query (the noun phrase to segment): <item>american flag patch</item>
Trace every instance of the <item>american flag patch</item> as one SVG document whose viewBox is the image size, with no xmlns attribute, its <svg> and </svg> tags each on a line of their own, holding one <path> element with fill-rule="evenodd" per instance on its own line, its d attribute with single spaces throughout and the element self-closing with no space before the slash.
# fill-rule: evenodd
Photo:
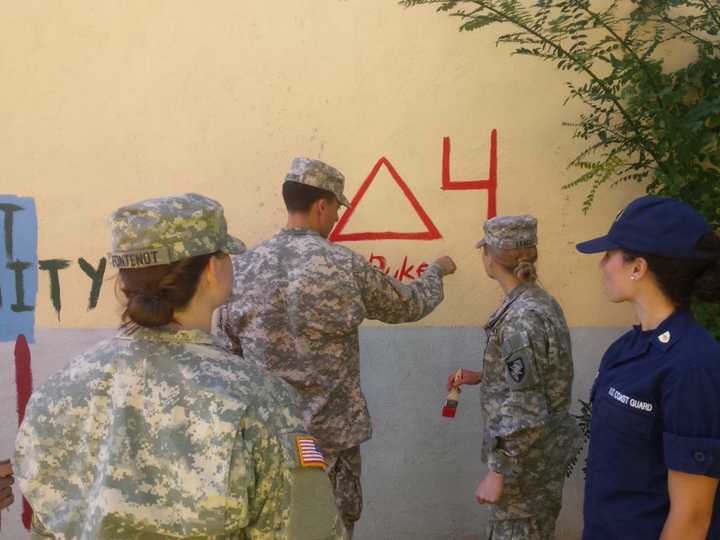
<svg viewBox="0 0 720 540">
<path fill-rule="evenodd" d="M 320 449 L 317 444 L 316 440 L 312 437 L 304 435 L 298 435 L 296 438 L 296 444 L 301 466 L 308 467 L 325 468 L 326 463 Z"/>
</svg>

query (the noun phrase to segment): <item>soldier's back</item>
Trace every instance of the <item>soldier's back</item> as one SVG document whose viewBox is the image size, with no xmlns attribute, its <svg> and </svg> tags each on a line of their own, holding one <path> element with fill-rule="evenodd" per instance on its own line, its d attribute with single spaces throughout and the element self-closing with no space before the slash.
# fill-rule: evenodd
<svg viewBox="0 0 720 540">
<path fill-rule="evenodd" d="M 281 480 L 293 466 L 295 437 L 304 434 L 297 395 L 289 386 L 252 363 L 239 359 L 218 347 L 211 336 L 201 331 L 165 331 L 140 329 L 131 335 L 119 335 L 71 362 L 66 368 L 51 377 L 33 396 L 18 438 L 17 457 L 21 487 L 33 504 L 38 515 L 36 528 L 69 538 L 224 538 L 228 535 L 242 535 L 247 526 L 254 529 L 254 538 L 282 538 L 283 523 L 289 521 L 291 486 Z M 266 506 L 262 513 L 257 510 L 258 503 Z M 271 486 L 279 492 L 270 497 Z"/>
<path fill-rule="evenodd" d="M 343 247 L 331 244 L 315 232 L 303 229 L 285 229 L 270 239 L 244 254 L 235 258 L 235 294 L 231 300 L 232 308 L 242 310 L 256 331 L 264 332 L 275 327 L 278 331 L 299 336 L 319 337 L 325 335 L 341 336 L 355 330 L 365 317 L 365 311 L 353 273 L 353 260 L 357 255 Z M 252 348 L 252 332 L 248 330 L 244 332 Z"/>
</svg>

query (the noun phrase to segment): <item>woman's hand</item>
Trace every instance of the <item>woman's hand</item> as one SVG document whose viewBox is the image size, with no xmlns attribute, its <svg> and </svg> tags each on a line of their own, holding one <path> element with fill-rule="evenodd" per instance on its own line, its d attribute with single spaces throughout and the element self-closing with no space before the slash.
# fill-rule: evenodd
<svg viewBox="0 0 720 540">
<path fill-rule="evenodd" d="M 447 389 L 458 388 L 462 385 L 477 385 L 482 380 L 482 373 L 464 369 L 460 369 L 459 377 L 457 371 L 450 374 L 448 377 Z"/>
<path fill-rule="evenodd" d="M 504 480 L 503 476 L 491 470 L 486 475 L 479 485 L 475 493 L 475 498 L 479 504 L 495 504 L 501 499 Z"/>
</svg>

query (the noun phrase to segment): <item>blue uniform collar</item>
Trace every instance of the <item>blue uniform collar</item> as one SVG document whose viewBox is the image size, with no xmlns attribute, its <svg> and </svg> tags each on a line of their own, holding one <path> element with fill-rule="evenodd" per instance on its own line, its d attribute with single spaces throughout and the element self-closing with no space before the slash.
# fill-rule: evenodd
<svg viewBox="0 0 720 540">
<path fill-rule="evenodd" d="M 675 311 L 654 330 L 653 330 L 642 351 L 632 351 L 638 354 L 647 352 L 648 348 L 652 347 L 659 352 L 664 353 L 674 346 L 677 342 L 681 340 L 695 320 L 690 310 L 681 308 Z M 641 332 L 640 325 L 634 325 L 635 332 Z"/>
</svg>

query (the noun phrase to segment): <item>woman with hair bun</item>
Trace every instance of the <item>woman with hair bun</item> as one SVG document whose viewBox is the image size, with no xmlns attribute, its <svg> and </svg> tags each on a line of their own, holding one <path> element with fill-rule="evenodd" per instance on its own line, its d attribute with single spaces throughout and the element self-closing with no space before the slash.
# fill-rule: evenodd
<svg viewBox="0 0 720 540">
<path fill-rule="evenodd" d="M 640 323 L 613 343 L 603 357 L 591 392 L 592 416 L 585 491 L 584 540 L 625 538 L 636 540 L 716 540 L 720 538 L 720 498 L 717 493 L 720 476 L 720 346 L 694 318 L 690 309 L 693 299 L 720 304 L 720 240 L 700 213 L 682 202 L 655 196 L 637 198 L 618 215 L 607 235 L 576 245 L 580 253 L 605 253 L 599 263 L 605 292 L 611 302 L 631 302 Z"/>
<path fill-rule="evenodd" d="M 568 464 L 575 453 L 581 439 L 578 427 L 570 412 L 573 366 L 570 335 L 562 309 L 552 296 L 537 285 L 537 220 L 531 216 L 503 216 L 490 219 L 484 224 L 485 237 L 475 246 L 482 249 L 483 261 L 487 276 L 498 282 L 506 296 L 502 304 L 491 316 L 485 326 L 487 342 L 483 357 L 482 371 L 463 370 L 448 377 L 448 388 L 481 383 L 481 398 L 485 420 L 483 459 L 490 469 L 474 494 L 479 504 L 491 504 L 490 524 L 487 538 L 494 540 L 550 540 L 554 538 L 555 523 L 561 507 L 562 492 Z"/>
<path fill-rule="evenodd" d="M 242 254 L 245 245 L 228 234 L 221 205 L 196 193 L 148 200 L 118 209 L 112 216 L 112 265 L 119 270 L 118 286 L 126 300 L 121 333 L 77 358 L 32 394 L 16 443 L 17 482 L 34 510 L 33 538 L 81 539 L 251 539 L 255 540 L 347 538 L 334 504 L 331 486 L 323 468 L 323 457 L 303 428 L 297 394 L 290 386 L 253 364 L 225 351 L 210 333 L 213 311 L 228 300 L 234 279 L 230 254 Z"/>
</svg>

